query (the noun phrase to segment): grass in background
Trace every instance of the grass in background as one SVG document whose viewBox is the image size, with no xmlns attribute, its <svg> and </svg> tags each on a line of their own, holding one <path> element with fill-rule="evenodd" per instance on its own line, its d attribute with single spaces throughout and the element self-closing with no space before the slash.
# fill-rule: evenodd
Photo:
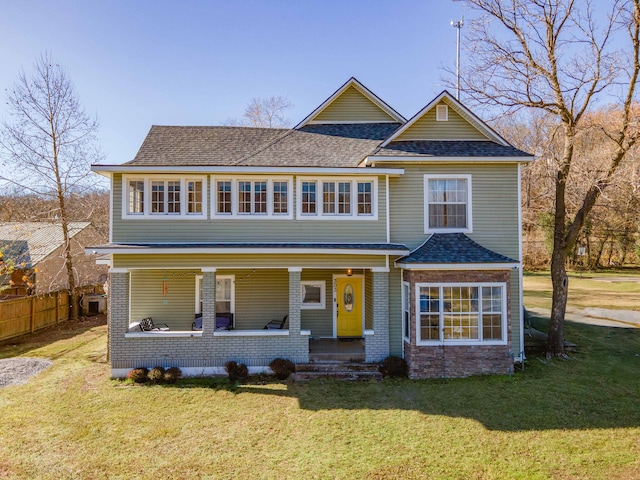
<svg viewBox="0 0 640 480">
<path fill-rule="evenodd" d="M 361 382 L 353 383 L 328 380 L 305 383 L 258 382 L 233 388 L 225 379 L 182 379 L 174 386 L 136 386 L 109 379 L 109 368 L 105 361 L 106 327 L 102 325 L 68 326 L 34 336 L 19 344 L 0 346 L 0 358 L 17 355 L 53 358 L 54 365 L 23 385 L 0 389 L 0 478 L 249 478 L 369 478 L 373 479 L 414 478 L 524 478 L 587 478 L 640 479 L 640 331 L 567 324 L 567 335 L 579 344 L 579 352 L 567 361 L 549 363 L 540 358 L 529 358 L 525 370 L 510 377 L 481 377 L 453 380 Z M 535 323 L 544 330 L 544 319 L 534 318 Z"/>
<path fill-rule="evenodd" d="M 615 272 L 611 271 L 595 272 L 569 272 L 569 288 L 568 303 L 570 307 L 577 308 L 597 307 L 611 309 L 633 310 L 640 311 L 640 269 Z M 526 272 L 524 276 L 524 304 L 528 307 L 551 308 L 552 294 L 552 286 L 549 271 L 539 271 L 537 272 Z"/>
</svg>

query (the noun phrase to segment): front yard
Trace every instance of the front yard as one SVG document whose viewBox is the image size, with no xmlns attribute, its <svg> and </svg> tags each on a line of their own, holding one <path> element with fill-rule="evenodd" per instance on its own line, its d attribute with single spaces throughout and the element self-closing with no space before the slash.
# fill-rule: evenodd
<svg viewBox="0 0 640 480">
<path fill-rule="evenodd" d="M 525 370 L 510 377 L 491 377 L 456 380 L 401 381 L 351 383 L 327 380 L 296 384 L 265 380 L 232 388 L 226 379 L 183 379 L 173 386 L 134 386 L 110 379 L 105 357 L 106 325 L 91 322 L 72 327 L 67 325 L 24 339 L 24 343 L 0 345 L 0 359 L 15 356 L 51 358 L 54 364 L 24 385 L 0 388 L 0 478 L 269 478 L 465 478 L 611 478 L 627 479 L 640 478 L 640 329 L 621 329 L 567 324 L 567 338 L 580 346 L 569 361 L 548 363 L 540 358 L 529 358 Z"/>
</svg>

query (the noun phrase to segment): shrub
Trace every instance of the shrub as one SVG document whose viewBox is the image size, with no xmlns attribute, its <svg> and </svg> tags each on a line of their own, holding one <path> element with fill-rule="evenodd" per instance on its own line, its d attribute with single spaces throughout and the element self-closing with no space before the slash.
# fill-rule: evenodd
<svg viewBox="0 0 640 480">
<path fill-rule="evenodd" d="M 127 373 L 127 379 L 131 379 L 136 383 L 145 383 L 148 379 L 148 368 L 136 368 Z"/>
<path fill-rule="evenodd" d="M 279 380 L 284 380 L 288 378 L 291 374 L 295 372 L 295 364 L 291 361 L 287 359 L 280 358 L 276 358 L 270 362 L 269 366 L 273 372 Z"/>
<path fill-rule="evenodd" d="M 150 382 L 155 384 L 163 382 L 164 380 L 165 369 L 164 368 L 160 366 L 156 366 L 150 370 L 147 376 Z"/>
<path fill-rule="evenodd" d="M 379 371 L 382 373 L 383 377 L 408 377 L 408 367 L 406 361 L 402 358 L 395 356 L 389 356 L 384 359 L 379 368 Z"/>
<path fill-rule="evenodd" d="M 239 379 L 245 379 L 249 376 L 247 366 L 244 364 L 239 364 L 234 361 L 227 361 L 224 366 L 227 373 L 231 382 L 235 382 Z"/>
<path fill-rule="evenodd" d="M 183 375 L 182 374 L 181 370 L 177 367 L 171 367 L 164 372 L 164 381 L 169 384 L 174 384 L 178 378 L 179 378 Z"/>
</svg>

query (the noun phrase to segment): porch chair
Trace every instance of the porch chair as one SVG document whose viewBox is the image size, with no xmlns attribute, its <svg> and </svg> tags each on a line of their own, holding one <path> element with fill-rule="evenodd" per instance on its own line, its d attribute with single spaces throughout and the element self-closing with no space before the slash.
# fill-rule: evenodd
<svg viewBox="0 0 640 480">
<path fill-rule="evenodd" d="M 154 331 L 169 331 L 170 329 L 167 324 L 162 324 L 159 326 L 154 323 L 151 317 L 149 317 L 141 320 L 139 324 L 140 329 L 145 332 Z"/>
<path fill-rule="evenodd" d="M 286 315 L 281 319 L 283 320 L 273 320 L 267 323 L 264 327 L 264 329 L 269 329 L 267 330 L 274 329 L 283 329 L 285 324 L 288 317 L 288 315 Z"/>
</svg>

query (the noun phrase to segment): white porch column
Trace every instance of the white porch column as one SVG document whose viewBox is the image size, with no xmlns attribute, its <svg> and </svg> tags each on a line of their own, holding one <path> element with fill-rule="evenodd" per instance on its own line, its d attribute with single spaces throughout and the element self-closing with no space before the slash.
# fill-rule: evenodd
<svg viewBox="0 0 640 480">
<path fill-rule="evenodd" d="M 108 326 L 109 330 L 108 343 L 109 341 L 108 349 L 109 359 L 117 358 L 113 351 L 119 351 L 123 349 L 125 339 L 124 335 L 127 331 L 130 322 L 129 315 L 130 279 L 130 274 L 128 269 L 118 268 L 112 268 L 109 272 L 108 316 Z"/>
<path fill-rule="evenodd" d="M 300 285 L 302 268 L 300 267 L 289 267 L 289 313 L 288 322 L 290 335 L 300 335 L 301 325 L 301 283 Z"/>
<path fill-rule="evenodd" d="M 209 336 L 213 337 L 213 333 L 215 329 L 215 305 L 216 283 L 216 268 L 207 267 L 201 269 L 203 274 L 202 283 L 202 316 L 203 336 Z"/>
<path fill-rule="evenodd" d="M 374 334 L 365 336 L 365 346 L 366 362 L 378 362 L 389 356 L 389 288 L 388 284 L 389 268 L 371 268 L 373 280 L 373 326 Z"/>
</svg>

